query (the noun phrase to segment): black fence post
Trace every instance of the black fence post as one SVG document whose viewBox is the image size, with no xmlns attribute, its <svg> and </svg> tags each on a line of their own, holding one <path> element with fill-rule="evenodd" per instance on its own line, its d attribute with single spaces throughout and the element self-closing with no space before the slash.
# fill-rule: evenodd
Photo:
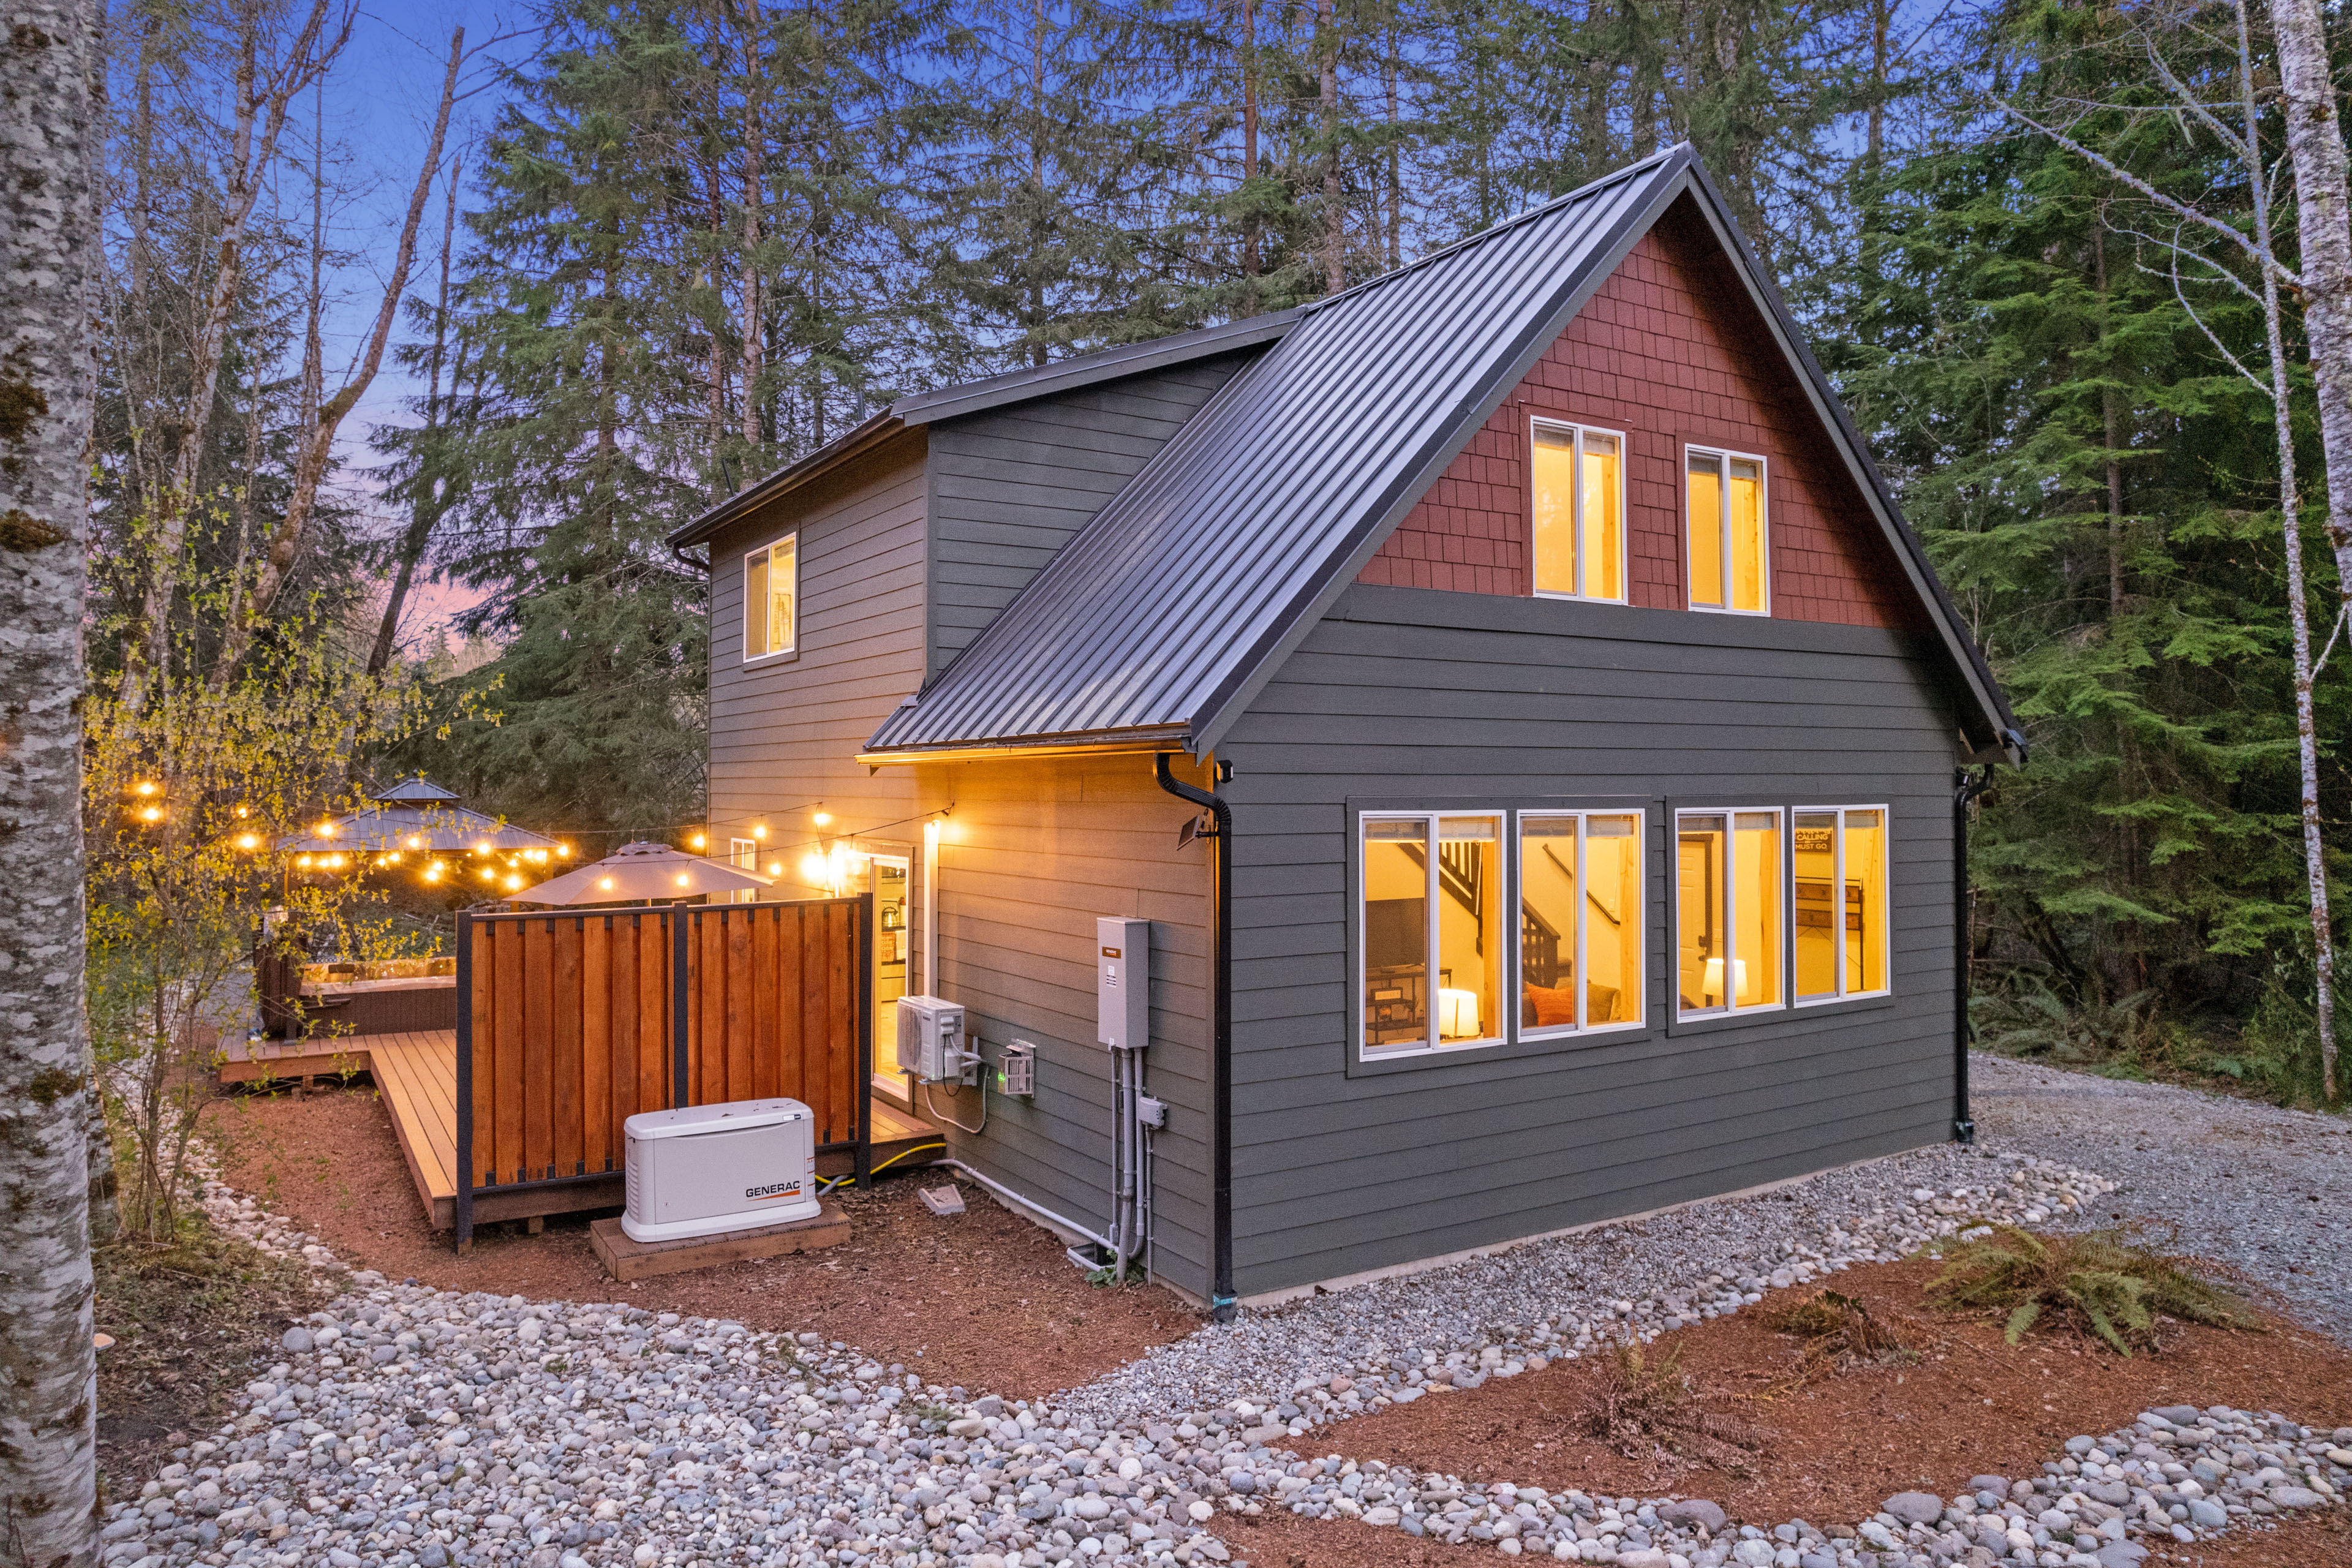
<svg viewBox="0 0 2352 1568">
<path fill-rule="evenodd" d="M 456 1252 L 469 1252 L 473 1227 L 474 1144 L 473 1140 L 473 937 L 471 914 L 461 910 L 456 916 L 457 1014 L 456 1023 L 456 1074 L 457 1162 L 454 1222 Z"/>
<path fill-rule="evenodd" d="M 689 1009 L 689 971 L 691 945 L 688 935 L 689 908 L 682 900 L 672 904 L 670 911 L 673 943 L 672 970 L 673 990 L 673 1108 L 685 1108 L 689 1101 L 689 1061 L 688 1041 Z"/>
</svg>

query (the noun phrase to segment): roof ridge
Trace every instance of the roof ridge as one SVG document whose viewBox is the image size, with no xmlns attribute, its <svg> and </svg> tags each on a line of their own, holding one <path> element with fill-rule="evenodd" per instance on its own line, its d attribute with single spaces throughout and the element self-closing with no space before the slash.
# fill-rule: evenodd
<svg viewBox="0 0 2352 1568">
<path fill-rule="evenodd" d="M 1421 256 L 1396 268 L 1343 289 L 1295 307 L 1301 316 L 1317 312 L 1352 297 L 1388 284 L 1465 249 L 1486 243 L 1499 236 L 1530 223 L 1563 206 L 1595 196 L 1609 188 L 1645 175 L 1677 155 L 1689 153 L 1692 144 L 1685 140 L 1569 192 L 1547 199 L 1482 229 Z"/>
</svg>

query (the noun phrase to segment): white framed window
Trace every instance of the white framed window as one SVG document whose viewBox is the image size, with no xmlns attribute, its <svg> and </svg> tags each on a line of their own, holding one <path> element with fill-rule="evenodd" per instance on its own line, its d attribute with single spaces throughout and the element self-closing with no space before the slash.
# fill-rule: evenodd
<svg viewBox="0 0 2352 1568">
<path fill-rule="evenodd" d="M 1891 987 L 1888 899 L 1890 886 L 1888 811 L 1884 805 L 1799 807 L 1793 812 L 1791 837 L 1793 990 L 1798 1005 L 1888 993 Z"/>
<path fill-rule="evenodd" d="M 1510 964 L 1506 953 L 1504 857 L 1507 814 L 1497 811 L 1452 812 L 1380 811 L 1361 815 L 1358 849 L 1358 987 L 1362 1005 L 1360 1043 L 1365 1058 L 1498 1044 L 1506 1029 L 1501 998 Z"/>
<path fill-rule="evenodd" d="M 1627 441 L 1623 434 L 1542 417 L 1530 420 L 1529 468 L 1533 521 L 1534 592 L 1538 596 L 1586 598 L 1620 603 L 1626 602 L 1627 554 L 1624 458 Z"/>
<path fill-rule="evenodd" d="M 1784 913 L 1783 812 L 1771 807 L 1679 810 L 1675 820 L 1675 975 L 1678 1017 L 1690 1018 L 1782 1007 Z"/>
<path fill-rule="evenodd" d="M 748 552 L 744 561 L 742 658 L 745 663 L 791 655 L 797 651 L 797 536 L 796 531 Z"/>
<path fill-rule="evenodd" d="M 1769 614 L 1769 528 L 1766 463 L 1762 457 L 1691 445 L 1685 448 L 1685 533 L 1689 608 L 1744 614 Z"/>
<path fill-rule="evenodd" d="M 739 869 L 757 872 L 759 844 L 755 839 L 730 837 L 728 861 Z M 758 889 L 739 889 L 730 894 L 728 901 L 735 903 L 751 903 L 758 900 Z"/>
<path fill-rule="evenodd" d="M 1644 956 L 1647 946 L 1644 814 L 1638 810 L 1527 811 L 1516 814 L 1516 886 L 1520 913 L 1517 966 L 1520 1038 L 1543 1038 L 1590 1031 L 1642 1026 L 1645 1022 Z"/>
</svg>

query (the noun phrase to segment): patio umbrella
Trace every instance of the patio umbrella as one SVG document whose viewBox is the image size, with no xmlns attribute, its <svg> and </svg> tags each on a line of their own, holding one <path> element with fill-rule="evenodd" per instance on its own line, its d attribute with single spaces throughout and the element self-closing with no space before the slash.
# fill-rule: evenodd
<svg viewBox="0 0 2352 1568">
<path fill-rule="evenodd" d="M 585 905 L 618 902 L 642 903 L 760 889 L 772 885 L 772 877 L 682 851 L 662 843 L 641 841 L 625 845 L 608 857 L 509 896 L 503 901 L 551 905 Z"/>
</svg>

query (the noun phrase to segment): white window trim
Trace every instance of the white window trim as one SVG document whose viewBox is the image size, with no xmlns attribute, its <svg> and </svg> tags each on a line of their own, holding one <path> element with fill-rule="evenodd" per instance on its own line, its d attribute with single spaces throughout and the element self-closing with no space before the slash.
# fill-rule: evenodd
<svg viewBox="0 0 2352 1568">
<path fill-rule="evenodd" d="M 1781 926 L 1783 952 L 1780 1000 L 1746 1005 L 1737 1003 L 1738 900 L 1731 867 L 1739 815 L 1770 814 L 1778 819 L 1781 858 L 1785 868 L 1791 863 L 1789 809 L 1775 805 L 1677 807 L 1675 812 L 1675 839 L 1670 868 L 1674 889 L 1674 903 L 1668 937 L 1668 950 L 1677 979 L 1673 987 L 1675 1016 L 1678 1024 L 1789 1010 L 1790 990 L 1788 954 L 1793 923 L 1791 910 L 1793 873 L 1784 868 Z M 1716 1007 L 1687 1009 L 1682 1007 L 1679 977 L 1683 893 L 1679 843 L 1684 819 L 1696 816 L 1719 816 L 1724 819 L 1726 842 L 1723 871 L 1725 976 L 1727 1003 Z"/>
<path fill-rule="evenodd" d="M 1408 809 L 1367 810 L 1360 814 L 1355 829 L 1355 871 L 1351 923 L 1356 930 L 1354 1035 L 1359 1061 L 1371 1062 L 1494 1047 L 1509 1043 L 1507 1031 L 1465 1040 L 1444 1040 L 1439 1037 L 1437 995 L 1441 973 L 1439 921 L 1434 918 L 1442 890 L 1439 881 L 1439 824 L 1442 816 L 1483 816 L 1498 820 L 1498 836 L 1510 833 L 1510 811 L 1477 808 L 1426 811 Z M 1414 821 L 1423 824 L 1425 833 L 1424 951 L 1425 1040 L 1375 1046 L 1366 1043 L 1363 1015 L 1369 1000 L 1368 933 L 1365 930 L 1365 824 L 1381 821 Z M 1498 891 L 1507 900 L 1513 883 L 1507 872 L 1511 857 L 1505 850 Z M 1513 919 L 1507 926 L 1507 940 L 1517 942 L 1517 922 Z M 1516 976 L 1516 959 L 1503 972 Z M 1498 997 L 1497 1015 L 1505 1011 Z"/>
<path fill-rule="evenodd" d="M 730 837 L 729 842 L 728 863 L 737 868 L 757 871 L 760 844 L 755 838 Z M 728 901 L 734 903 L 751 903 L 758 900 L 758 889 L 738 890 L 729 895 Z"/>
<path fill-rule="evenodd" d="M 1511 930 L 1511 1016 L 1515 1039 L 1532 1042 L 1585 1037 L 1648 1027 L 1646 958 L 1650 942 L 1646 812 L 1641 808 L 1615 807 L 1566 810 L 1530 808 L 1511 811 L 1509 866 L 1510 910 L 1517 918 L 1524 904 L 1519 890 L 1522 837 L 1519 825 L 1523 817 L 1552 818 L 1573 817 L 1578 822 L 1575 875 L 1579 895 L 1575 930 L 1576 1024 L 1538 1029 L 1518 1026 L 1519 1000 L 1524 995 L 1523 951 L 1516 917 Z M 1594 1026 L 1587 1019 L 1589 994 L 1587 922 L 1583 899 L 1590 896 L 1585 849 L 1587 819 L 1596 816 L 1633 816 L 1639 854 L 1642 907 L 1637 952 L 1636 1017 Z"/>
<path fill-rule="evenodd" d="M 739 631 L 739 649 L 743 665 L 758 665 L 797 656 L 803 617 L 798 581 L 799 574 L 798 531 L 792 529 L 746 551 L 743 559 L 743 602 Z M 793 544 L 792 593 L 793 641 L 789 646 L 755 656 L 748 652 L 748 630 L 751 616 L 750 569 L 756 558 L 767 557 L 772 572 L 773 549 L 788 542 Z"/>
<path fill-rule="evenodd" d="M 1529 416 L 1528 433 L 1531 593 L 1538 598 L 1623 605 L 1629 603 L 1631 570 L 1627 480 L 1630 444 L 1626 433 L 1584 423 L 1543 416 Z M 1570 488 L 1571 531 L 1575 542 L 1579 584 L 1584 581 L 1586 564 L 1582 468 L 1585 455 L 1582 443 L 1588 435 L 1612 437 L 1618 444 L 1617 483 L 1617 553 L 1620 575 L 1620 592 L 1612 595 L 1564 592 L 1532 587 L 1538 575 L 1533 554 L 1534 460 L 1536 431 L 1540 426 L 1570 433 L 1573 465 Z"/>
<path fill-rule="evenodd" d="M 1885 805 L 1856 804 L 1841 805 L 1810 805 L 1791 807 L 1787 817 L 1789 882 L 1786 897 L 1789 915 L 1789 945 L 1793 976 L 1795 946 L 1795 821 L 1800 814 L 1834 814 L 1837 818 L 1833 853 L 1832 912 L 1842 914 L 1847 816 L 1852 813 L 1875 811 L 1880 813 L 1886 875 L 1878 913 L 1878 936 L 1885 956 L 1888 984 L 1866 992 L 1848 988 L 1846 968 L 1846 948 L 1841 925 L 1834 946 L 1836 989 L 1832 994 L 1797 997 L 1792 978 L 1790 1003 L 1797 1008 L 1823 1006 L 1843 1002 L 1892 995 L 1894 969 L 1892 947 L 1893 840 L 1891 810 Z"/>
<path fill-rule="evenodd" d="M 1683 449 L 1681 486 L 1684 495 L 1683 550 L 1685 583 L 1685 608 L 1700 613 L 1767 617 L 1771 614 L 1773 586 L 1771 563 L 1772 529 L 1769 461 L 1763 455 L 1687 442 Z M 1760 606 L 1753 611 L 1732 608 L 1730 602 L 1731 548 L 1728 467 L 1732 461 L 1751 461 L 1758 465 L 1761 526 L 1759 544 Z M 1689 462 L 1693 455 L 1714 457 L 1725 465 L 1718 486 L 1718 523 L 1719 556 L 1725 579 L 1720 585 L 1725 604 L 1703 605 L 1696 601 L 1689 539 L 1690 488 Z"/>
</svg>

